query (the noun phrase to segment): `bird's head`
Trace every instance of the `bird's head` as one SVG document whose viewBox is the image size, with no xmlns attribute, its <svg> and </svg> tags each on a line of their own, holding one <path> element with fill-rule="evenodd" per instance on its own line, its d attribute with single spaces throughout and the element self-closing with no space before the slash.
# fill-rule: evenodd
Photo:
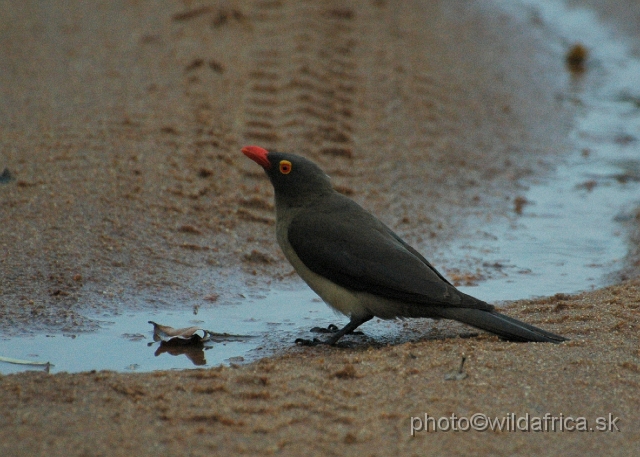
<svg viewBox="0 0 640 457">
<path fill-rule="evenodd" d="M 263 167 L 274 188 L 277 203 L 281 202 L 293 206 L 300 206 L 333 191 L 329 177 L 313 162 L 303 157 L 293 154 L 270 151 L 257 146 L 247 146 L 241 149 L 245 155 Z"/>
</svg>

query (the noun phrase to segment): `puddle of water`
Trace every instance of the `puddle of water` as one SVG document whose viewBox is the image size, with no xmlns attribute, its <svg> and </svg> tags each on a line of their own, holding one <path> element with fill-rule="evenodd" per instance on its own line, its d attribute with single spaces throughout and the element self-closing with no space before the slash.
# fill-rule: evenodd
<svg viewBox="0 0 640 457">
<path fill-rule="evenodd" d="M 312 338 L 318 334 L 309 332 L 312 327 L 326 327 L 330 324 L 345 325 L 347 318 L 335 314 L 302 282 L 298 291 L 275 291 L 268 296 L 255 296 L 234 304 L 215 305 L 205 309 L 199 308 L 197 315 L 174 311 L 127 313 L 117 316 L 97 317 L 102 323 L 102 330 L 71 335 L 57 334 L 0 339 L 1 356 L 34 362 L 50 362 L 49 372 L 72 372 L 96 370 L 134 371 L 148 371 L 210 367 L 222 364 L 249 362 L 283 349 L 293 346 L 296 338 Z M 247 338 L 232 338 L 227 341 L 207 342 L 203 346 L 169 347 L 153 341 L 151 320 L 177 328 L 197 326 L 213 332 L 247 336 Z M 374 325 L 367 325 L 367 336 L 387 341 L 403 329 L 399 322 L 379 322 Z M 28 366 L 0 362 L 0 373 L 7 374 L 31 370 L 46 370 L 41 366 Z"/>
<path fill-rule="evenodd" d="M 495 1 L 515 16 L 531 19 L 533 13 L 553 37 L 551 45 L 561 46 L 563 53 L 571 43 L 580 42 L 590 49 L 592 58 L 584 81 L 574 80 L 574 90 L 566 102 L 578 104 L 581 113 L 577 118 L 572 140 L 576 147 L 574 155 L 558 167 L 553 176 L 543 181 L 530 183 L 521 215 L 484 225 L 480 240 L 464 241 L 437 255 L 443 266 L 464 257 L 478 259 L 490 276 L 473 287 L 459 287 L 464 291 L 490 302 L 580 291 L 605 284 L 610 274 L 620 269 L 627 250 L 623 227 L 616 221 L 640 204 L 640 156 L 638 149 L 640 134 L 640 90 L 637 85 L 640 63 L 625 43 L 589 11 L 569 8 L 558 2 L 532 1 L 513 2 Z M 336 316 L 301 282 L 299 291 L 272 291 L 268 297 L 254 296 L 235 304 L 220 304 L 200 308 L 197 315 L 188 316 L 186 312 L 147 312 L 97 318 L 108 322 L 101 331 L 72 336 L 54 335 L 0 340 L 1 356 L 53 363 L 52 372 L 97 370 L 140 371 L 202 367 L 252 360 L 292 345 L 296 337 L 311 337 L 310 327 L 346 323 L 346 318 Z M 206 344 L 202 351 L 158 351 L 159 343 L 152 344 L 152 327 L 149 320 L 178 328 L 196 325 L 215 332 L 248 335 L 249 339 Z M 362 326 L 366 334 L 380 341 L 407 341 L 412 334 L 397 322 L 374 322 Z M 38 368 L 0 363 L 0 373 L 11 373 Z M 586 90 L 586 78 L 591 78 Z"/>
<path fill-rule="evenodd" d="M 628 247 L 624 229 L 618 221 L 625 211 L 638 205 L 638 183 L 620 183 L 615 177 L 624 171 L 603 154 L 597 160 L 592 157 L 560 166 L 552 179 L 532 186 L 526 194 L 527 202 L 522 210 L 522 215 L 491 227 L 492 237 L 472 244 L 465 242 L 452 246 L 447 256 L 454 259 L 465 256 L 482 259 L 483 269 L 490 276 L 471 287 L 459 287 L 465 292 L 491 302 L 552 295 L 559 292 L 572 293 L 606 285 L 617 271 L 622 269 Z"/>
<path fill-rule="evenodd" d="M 125 313 L 119 316 L 97 317 L 102 323 L 101 331 L 69 335 L 55 334 L 1 340 L 2 356 L 26 360 L 53 363 L 50 372 L 99 370 L 134 371 L 144 371 L 214 366 L 240 360 L 233 357 L 249 358 L 248 353 L 264 344 L 265 337 L 271 331 L 285 334 L 292 331 L 294 326 L 286 313 L 292 313 L 297 325 L 322 325 L 316 313 L 318 306 L 314 307 L 309 294 L 291 293 L 282 301 L 276 295 L 267 300 L 259 296 L 229 305 L 221 305 L 199 310 L 197 315 L 180 312 L 159 312 Z M 254 337 L 241 341 L 231 341 L 219 343 L 207 343 L 198 351 L 177 351 L 176 355 L 160 349 L 160 343 L 153 341 L 153 329 L 150 320 L 177 328 L 196 326 L 219 333 L 239 334 Z M 26 370 L 25 366 L 4 363 L 0 365 L 0 373 L 10 373 Z M 40 367 L 28 367 L 28 369 L 43 369 Z"/>
</svg>

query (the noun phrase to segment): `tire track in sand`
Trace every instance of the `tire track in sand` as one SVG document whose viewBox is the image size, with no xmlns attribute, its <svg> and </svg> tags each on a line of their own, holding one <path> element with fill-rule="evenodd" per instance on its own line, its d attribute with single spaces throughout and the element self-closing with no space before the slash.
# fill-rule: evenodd
<svg viewBox="0 0 640 457">
<path fill-rule="evenodd" d="M 250 71 L 243 103 L 243 137 L 248 142 L 258 143 L 268 148 L 303 152 L 317 158 L 351 158 L 353 154 L 353 128 L 351 122 L 354 106 L 353 95 L 356 90 L 356 65 L 353 51 L 357 43 L 354 31 L 355 12 L 349 8 L 333 6 L 333 2 L 307 2 L 297 5 L 286 5 L 282 2 L 261 0 L 255 3 L 255 30 L 258 44 L 250 57 L 254 67 Z"/>
</svg>

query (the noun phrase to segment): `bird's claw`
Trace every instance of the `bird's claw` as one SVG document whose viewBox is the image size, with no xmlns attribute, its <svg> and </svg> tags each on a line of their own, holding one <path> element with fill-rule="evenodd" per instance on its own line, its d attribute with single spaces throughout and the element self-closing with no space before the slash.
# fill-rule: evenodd
<svg viewBox="0 0 640 457">
<path fill-rule="evenodd" d="M 340 328 L 334 324 L 329 324 L 326 328 L 320 327 L 314 327 L 309 331 L 315 333 L 319 333 L 332 334 L 337 332 L 340 331 Z M 347 333 L 347 334 L 358 335 L 364 335 L 364 333 L 360 331 L 352 331 Z"/>
<path fill-rule="evenodd" d="M 317 333 L 334 333 L 338 331 L 339 331 L 339 329 L 336 325 L 332 324 L 329 324 L 327 328 L 319 327 L 313 327 L 310 331 L 310 332 Z"/>
<path fill-rule="evenodd" d="M 324 342 L 316 338 L 312 340 L 300 338 L 297 338 L 294 342 L 296 345 L 301 346 L 318 346 L 316 345 L 324 344 Z"/>
</svg>

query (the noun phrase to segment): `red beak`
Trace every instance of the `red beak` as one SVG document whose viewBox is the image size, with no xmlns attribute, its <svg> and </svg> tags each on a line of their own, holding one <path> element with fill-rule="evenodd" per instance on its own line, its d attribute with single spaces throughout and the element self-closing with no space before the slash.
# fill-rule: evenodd
<svg viewBox="0 0 640 457">
<path fill-rule="evenodd" d="M 266 169 L 271 169 L 271 164 L 268 159 L 268 152 L 266 149 L 256 146 L 246 146 L 241 149 L 242 153 L 246 155 L 246 156 L 260 165 Z"/>
</svg>

